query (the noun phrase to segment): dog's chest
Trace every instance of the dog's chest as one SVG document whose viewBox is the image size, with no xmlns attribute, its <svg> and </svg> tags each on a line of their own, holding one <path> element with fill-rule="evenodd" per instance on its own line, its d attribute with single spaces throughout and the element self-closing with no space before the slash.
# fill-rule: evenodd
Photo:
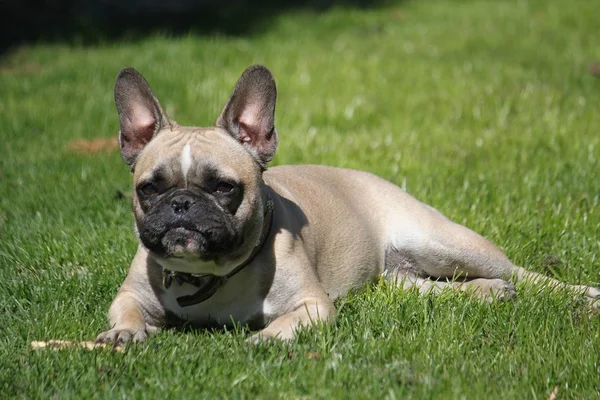
<svg viewBox="0 0 600 400">
<path fill-rule="evenodd" d="M 161 300 L 166 311 L 195 326 L 231 326 L 235 323 L 243 324 L 260 325 L 265 323 L 271 319 L 272 311 L 267 301 L 259 295 L 259 290 L 252 284 L 236 277 L 217 289 L 215 293 L 207 299 L 197 304 L 181 306 L 177 300 L 183 297 L 197 294 L 200 288 L 188 283 L 173 282 L 168 288 L 163 288 L 161 292 Z"/>
</svg>

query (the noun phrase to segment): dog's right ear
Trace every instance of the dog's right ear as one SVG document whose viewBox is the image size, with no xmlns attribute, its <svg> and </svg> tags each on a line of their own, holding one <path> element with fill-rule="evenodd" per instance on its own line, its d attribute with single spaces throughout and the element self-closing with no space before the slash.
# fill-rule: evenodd
<svg viewBox="0 0 600 400">
<path fill-rule="evenodd" d="M 147 82 L 139 72 L 132 68 L 125 68 L 118 75 L 115 86 L 114 96 L 119 116 L 120 126 L 119 142 L 123 158 L 128 165 L 132 166 L 135 162 L 139 153 L 161 128 L 165 127 L 169 122 L 158 101 L 154 96 Z"/>
</svg>

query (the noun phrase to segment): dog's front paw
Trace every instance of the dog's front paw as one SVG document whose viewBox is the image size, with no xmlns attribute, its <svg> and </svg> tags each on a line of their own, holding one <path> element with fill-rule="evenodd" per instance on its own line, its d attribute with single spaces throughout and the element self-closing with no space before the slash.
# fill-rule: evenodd
<svg viewBox="0 0 600 400">
<path fill-rule="evenodd" d="M 103 332 L 96 338 L 96 342 L 101 343 L 111 343 L 117 345 L 123 344 L 127 343 L 131 341 L 136 342 L 142 342 L 149 336 L 145 328 L 138 329 L 134 328 L 128 328 L 116 327 L 108 331 Z"/>
<path fill-rule="evenodd" d="M 253 335 L 245 342 L 252 345 L 256 345 L 260 343 L 276 341 L 287 341 L 291 339 L 291 337 L 288 337 L 285 333 L 278 330 L 268 329 L 270 328 L 266 328 Z"/>
<path fill-rule="evenodd" d="M 273 336 L 268 334 L 264 334 L 262 331 L 253 335 L 248 339 L 246 341 L 247 344 L 253 345 L 257 345 L 261 343 L 272 341 L 277 339 L 277 336 Z"/>
</svg>

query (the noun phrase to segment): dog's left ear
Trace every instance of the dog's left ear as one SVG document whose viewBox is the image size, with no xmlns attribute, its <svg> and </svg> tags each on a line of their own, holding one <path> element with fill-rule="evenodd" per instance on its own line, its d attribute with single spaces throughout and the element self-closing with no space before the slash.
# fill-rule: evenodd
<svg viewBox="0 0 600 400">
<path fill-rule="evenodd" d="M 255 65 L 246 69 L 239 79 L 230 98 L 227 102 L 217 121 L 216 126 L 225 129 L 235 138 L 240 141 L 259 163 L 264 170 L 276 151 L 278 140 L 277 133 L 274 126 L 274 117 L 277 93 L 274 79 L 270 71 L 265 66 Z"/>
</svg>

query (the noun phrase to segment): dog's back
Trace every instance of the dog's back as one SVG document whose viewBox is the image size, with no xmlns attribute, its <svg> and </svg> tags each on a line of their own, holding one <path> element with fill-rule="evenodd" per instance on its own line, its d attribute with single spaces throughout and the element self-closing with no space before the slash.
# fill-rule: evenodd
<svg viewBox="0 0 600 400">
<path fill-rule="evenodd" d="M 271 168 L 264 173 L 264 180 L 277 194 L 285 199 L 278 207 L 285 209 L 284 215 L 287 221 L 283 223 L 302 227 L 300 233 L 305 244 L 304 249 L 310 252 L 309 256 L 318 269 L 318 277 L 332 298 L 342 295 L 351 287 L 360 285 L 379 277 L 384 269 L 387 255 L 394 249 L 414 248 L 414 244 L 422 239 L 422 224 L 414 224 L 415 218 L 422 221 L 430 220 L 434 217 L 443 218 L 437 211 L 415 199 L 397 186 L 370 173 L 355 170 L 316 165 L 290 165 Z"/>
</svg>

